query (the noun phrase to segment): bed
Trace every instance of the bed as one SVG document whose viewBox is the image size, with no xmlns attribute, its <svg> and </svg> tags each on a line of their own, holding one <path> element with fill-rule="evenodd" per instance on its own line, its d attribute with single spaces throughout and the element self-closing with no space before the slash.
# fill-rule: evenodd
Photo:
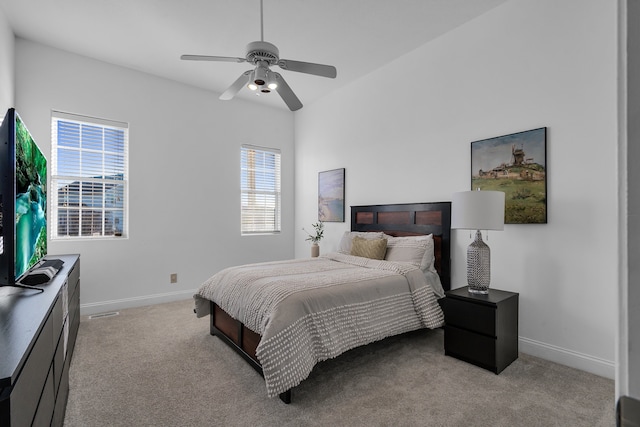
<svg viewBox="0 0 640 427">
<path fill-rule="evenodd" d="M 450 202 L 351 206 L 351 228 L 342 238 L 338 251 L 312 258 L 261 263 L 227 268 L 205 281 L 194 297 L 197 317 L 210 316 L 210 332 L 231 347 L 265 378 L 268 397 L 279 396 L 286 404 L 291 402 L 293 388 L 306 378 L 317 363 L 337 356 L 350 349 L 392 336 L 423 328 L 436 328 L 442 326 L 444 318 L 437 300 L 450 288 Z"/>
</svg>

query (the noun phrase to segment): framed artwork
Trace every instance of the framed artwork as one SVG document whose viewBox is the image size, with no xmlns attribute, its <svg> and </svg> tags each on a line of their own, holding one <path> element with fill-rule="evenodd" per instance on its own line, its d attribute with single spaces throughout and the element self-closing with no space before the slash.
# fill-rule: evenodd
<svg viewBox="0 0 640 427">
<path fill-rule="evenodd" d="M 501 191 L 505 193 L 505 224 L 520 224 L 547 223 L 547 200 L 546 135 L 547 127 L 471 142 L 471 189 Z"/>
<path fill-rule="evenodd" d="M 318 179 L 318 220 L 325 222 L 345 222 L 345 216 L 344 200 L 345 196 L 345 168 L 319 172 Z"/>
</svg>

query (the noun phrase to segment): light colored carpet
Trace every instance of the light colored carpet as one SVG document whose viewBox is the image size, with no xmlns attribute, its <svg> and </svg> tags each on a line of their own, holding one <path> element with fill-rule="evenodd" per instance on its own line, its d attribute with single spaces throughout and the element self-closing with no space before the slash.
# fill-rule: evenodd
<svg viewBox="0 0 640 427">
<path fill-rule="evenodd" d="M 310 377 L 293 391 L 293 404 L 286 405 L 276 398 L 267 398 L 263 379 L 236 354 L 217 338 L 209 335 L 209 320 L 194 317 L 192 300 L 122 310 L 119 316 L 94 319 L 82 318 L 70 372 L 70 392 L 64 426 L 395 426 L 614 426 L 614 381 L 523 354 L 499 375 L 444 355 L 442 330 L 414 332 L 359 348 L 316 366 Z"/>
</svg>

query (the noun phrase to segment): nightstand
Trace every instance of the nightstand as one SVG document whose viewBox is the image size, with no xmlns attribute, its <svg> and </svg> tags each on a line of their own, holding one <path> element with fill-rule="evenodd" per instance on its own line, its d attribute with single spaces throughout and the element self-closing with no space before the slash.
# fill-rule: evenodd
<svg viewBox="0 0 640 427">
<path fill-rule="evenodd" d="M 488 295 L 471 294 L 466 287 L 446 292 L 446 297 L 440 300 L 445 316 L 445 334 L 444 338 L 445 354 L 476 365 L 498 374 L 518 357 L 518 294 L 490 288 Z"/>
</svg>

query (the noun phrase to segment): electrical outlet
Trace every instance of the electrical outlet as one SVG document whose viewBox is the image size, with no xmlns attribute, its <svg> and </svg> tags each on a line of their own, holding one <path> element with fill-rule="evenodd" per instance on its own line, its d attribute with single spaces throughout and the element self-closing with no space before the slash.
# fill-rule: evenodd
<svg viewBox="0 0 640 427">
<path fill-rule="evenodd" d="M 171 274 L 170 275 L 170 283 L 177 283 L 177 273 L 173 273 Z"/>
</svg>

